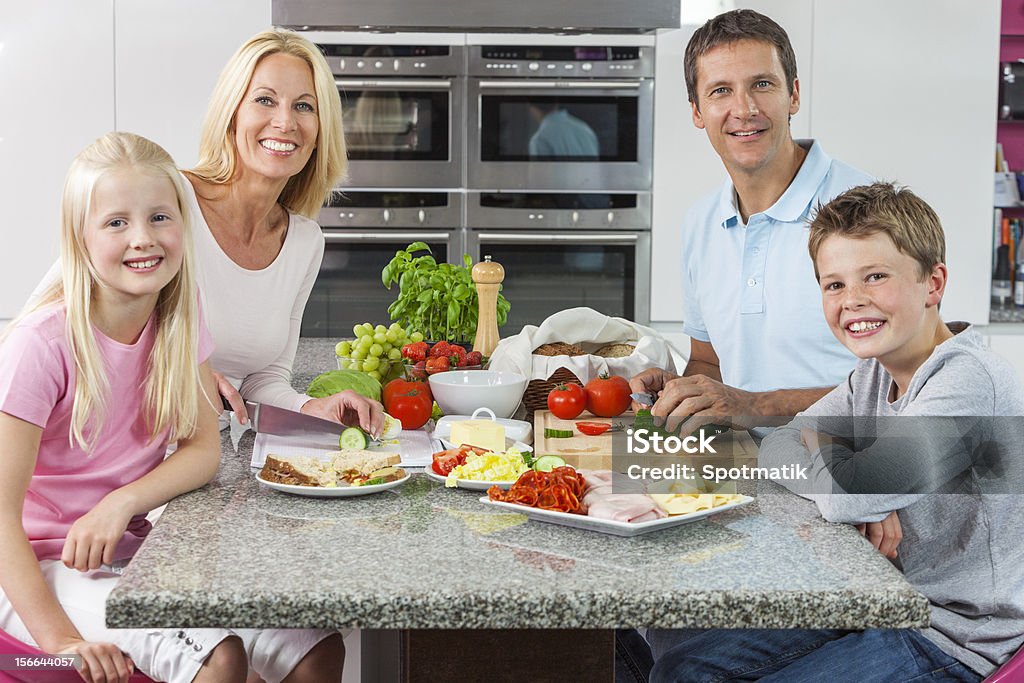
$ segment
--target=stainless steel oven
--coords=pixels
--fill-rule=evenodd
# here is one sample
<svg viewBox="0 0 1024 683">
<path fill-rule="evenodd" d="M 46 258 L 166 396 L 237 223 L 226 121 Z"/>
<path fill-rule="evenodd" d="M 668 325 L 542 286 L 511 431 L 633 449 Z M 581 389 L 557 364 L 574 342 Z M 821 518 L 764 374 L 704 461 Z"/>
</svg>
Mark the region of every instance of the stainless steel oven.
<svg viewBox="0 0 1024 683">
<path fill-rule="evenodd" d="M 319 218 L 326 240 L 324 259 L 302 319 L 301 335 L 319 337 L 348 337 L 355 324 L 366 322 L 379 323 L 389 321 L 387 309 L 397 296 L 397 289 L 386 290 L 381 281 L 381 271 L 398 250 L 404 249 L 413 242 L 421 241 L 429 245 L 436 260 L 459 263 L 466 247 L 461 226 L 463 206 L 461 193 L 420 191 L 346 191 L 340 193 L 321 210 Z"/>
<path fill-rule="evenodd" d="M 350 159 L 348 187 L 423 187 L 456 188 L 462 185 L 462 123 L 464 119 L 464 47 L 457 45 L 396 45 L 320 44 L 334 72 L 342 104 L 345 134 Z"/>
<path fill-rule="evenodd" d="M 586 306 L 607 314 L 645 323 L 649 322 L 651 197 L 649 193 L 602 192 L 598 193 L 493 192 L 467 194 L 467 251 L 475 261 L 487 256 L 502 264 L 506 273 L 502 292 L 512 304 L 502 337 L 518 333 L 525 324 L 538 324 L 553 313 L 571 307 Z"/>
<path fill-rule="evenodd" d="M 652 178 L 653 78 L 653 46 L 596 46 L 475 45 L 469 47 L 467 96 L 468 118 L 468 184 L 473 189 L 633 190 L 650 191 Z"/>
</svg>

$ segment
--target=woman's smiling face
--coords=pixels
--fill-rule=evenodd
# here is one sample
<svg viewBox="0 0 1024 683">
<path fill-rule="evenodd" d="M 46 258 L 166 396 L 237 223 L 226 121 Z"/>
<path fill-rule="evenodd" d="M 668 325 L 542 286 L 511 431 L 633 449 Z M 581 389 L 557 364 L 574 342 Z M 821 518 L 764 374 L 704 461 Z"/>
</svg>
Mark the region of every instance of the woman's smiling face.
<svg viewBox="0 0 1024 683">
<path fill-rule="evenodd" d="M 312 70 L 304 60 L 290 54 L 276 53 L 263 58 L 255 68 L 249 86 L 235 115 L 234 132 L 241 174 L 257 174 L 273 179 L 287 179 L 302 171 L 316 147 L 319 128 L 318 112 Z"/>
</svg>

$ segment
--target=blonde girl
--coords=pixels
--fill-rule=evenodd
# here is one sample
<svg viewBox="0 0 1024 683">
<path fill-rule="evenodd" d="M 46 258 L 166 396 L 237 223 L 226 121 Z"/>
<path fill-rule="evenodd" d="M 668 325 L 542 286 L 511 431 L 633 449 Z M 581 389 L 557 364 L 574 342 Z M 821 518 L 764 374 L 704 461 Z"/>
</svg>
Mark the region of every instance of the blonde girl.
<svg viewBox="0 0 1024 683">
<path fill-rule="evenodd" d="M 85 149 L 73 162 L 64 185 L 61 216 L 62 275 L 0 336 L 0 546 L 6 551 L 0 570 L 0 630 L 47 652 L 79 655 L 82 679 L 99 683 L 125 681 L 136 666 L 154 679 L 170 681 L 244 681 L 250 660 L 267 682 L 340 679 L 340 635 L 314 631 L 112 630 L 104 626 L 105 598 L 118 579 L 114 569 L 130 560 L 150 529 L 145 513 L 174 497 L 206 484 L 216 473 L 220 451 L 215 406 L 216 386 L 206 362 L 213 346 L 201 319 L 190 261 L 191 241 L 183 182 L 168 154 L 153 142 L 127 133 L 109 133 Z M 168 441 L 178 440 L 179 448 L 165 459 Z"/>
</svg>

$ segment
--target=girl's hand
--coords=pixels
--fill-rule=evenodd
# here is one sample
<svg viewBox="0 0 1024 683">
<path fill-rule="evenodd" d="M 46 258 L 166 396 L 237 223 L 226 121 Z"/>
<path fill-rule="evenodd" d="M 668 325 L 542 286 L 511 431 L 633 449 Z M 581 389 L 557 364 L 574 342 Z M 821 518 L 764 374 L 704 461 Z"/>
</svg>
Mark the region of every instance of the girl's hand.
<svg viewBox="0 0 1024 683">
<path fill-rule="evenodd" d="M 358 426 L 375 438 L 379 436 L 383 428 L 383 406 L 378 402 L 367 398 L 351 390 L 347 390 L 327 397 L 311 399 L 302 406 L 301 412 L 337 422 L 351 426 Z"/>
<path fill-rule="evenodd" d="M 223 374 L 213 371 L 212 373 L 217 385 L 218 391 L 223 398 L 227 401 L 240 424 L 247 424 L 248 420 L 247 412 L 244 401 L 239 393 Z"/>
<path fill-rule="evenodd" d="M 111 643 L 93 642 L 77 639 L 62 645 L 56 654 L 65 655 L 76 655 L 81 656 L 79 674 L 87 683 L 126 683 L 134 671 L 134 664 L 130 658 L 119 650 L 117 646 Z"/>
<path fill-rule="evenodd" d="M 61 559 L 65 566 L 82 571 L 98 569 L 104 563 L 109 564 L 113 562 L 116 548 L 132 518 L 132 513 L 130 507 L 113 495 L 116 491 L 103 499 L 94 508 L 74 522 L 69 531 L 62 550 Z"/>
</svg>

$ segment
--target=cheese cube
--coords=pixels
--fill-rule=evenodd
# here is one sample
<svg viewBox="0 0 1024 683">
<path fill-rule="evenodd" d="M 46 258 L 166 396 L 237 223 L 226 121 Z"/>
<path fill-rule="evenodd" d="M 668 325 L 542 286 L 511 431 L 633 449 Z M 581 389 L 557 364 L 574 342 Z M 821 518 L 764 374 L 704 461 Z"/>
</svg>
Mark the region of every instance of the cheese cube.
<svg viewBox="0 0 1024 683">
<path fill-rule="evenodd" d="M 505 453 L 505 427 L 491 420 L 467 420 L 452 423 L 451 432 L 451 441 L 456 447 L 467 444 L 498 453 Z"/>
</svg>

